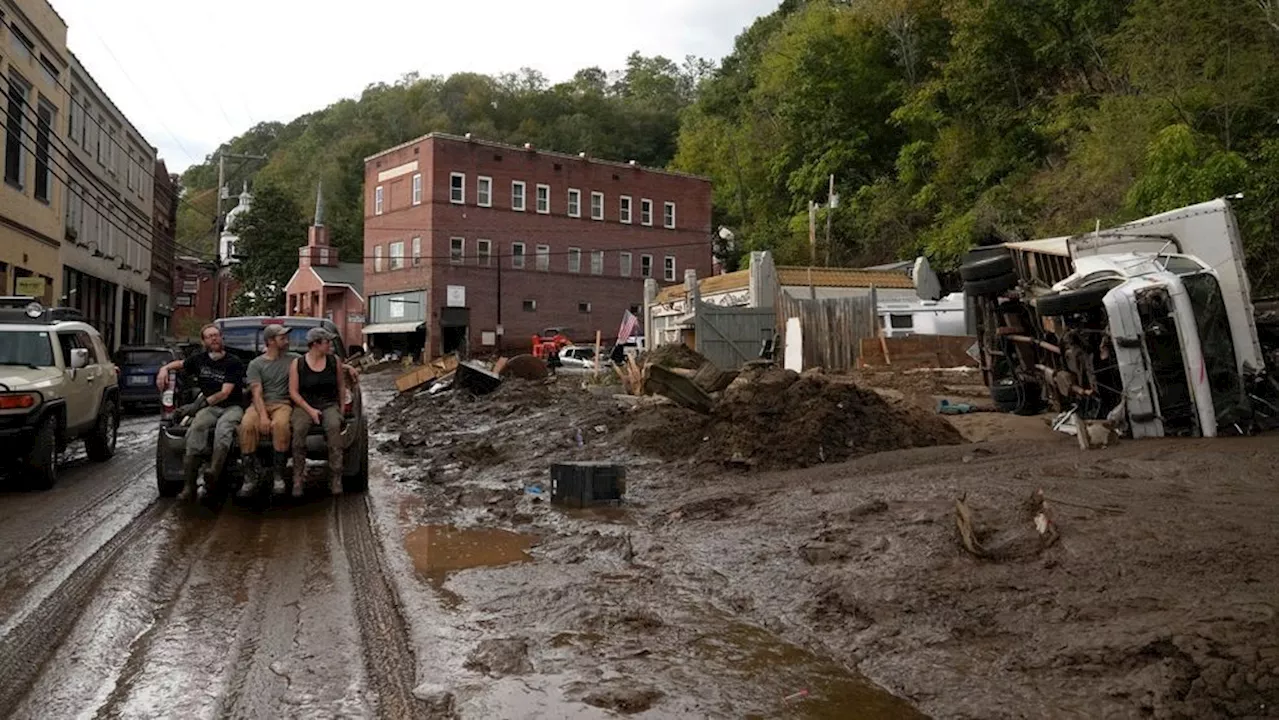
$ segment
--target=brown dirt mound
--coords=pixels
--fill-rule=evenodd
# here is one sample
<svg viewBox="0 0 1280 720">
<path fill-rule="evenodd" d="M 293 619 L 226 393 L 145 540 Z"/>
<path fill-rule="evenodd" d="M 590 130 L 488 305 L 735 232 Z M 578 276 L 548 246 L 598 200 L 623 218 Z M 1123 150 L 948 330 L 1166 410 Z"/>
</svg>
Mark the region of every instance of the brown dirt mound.
<svg viewBox="0 0 1280 720">
<path fill-rule="evenodd" d="M 904 403 L 891 403 L 874 392 L 861 389 L 846 378 L 833 378 L 818 374 L 800 376 L 793 372 L 773 369 L 740 380 L 731 385 L 709 419 L 679 408 L 663 407 L 644 410 L 632 425 L 630 440 L 633 448 L 671 459 L 691 457 L 700 462 L 722 463 L 732 460 L 746 461 L 761 469 L 775 470 L 838 462 L 863 455 L 897 449 L 963 443 L 963 438 L 945 419 Z"/>
<path fill-rule="evenodd" d="M 670 368 L 679 368 L 696 370 L 706 362 L 706 358 L 696 351 L 682 344 L 673 343 L 658 346 L 651 351 L 643 355 L 640 359 L 641 364 L 650 363 Z"/>
</svg>

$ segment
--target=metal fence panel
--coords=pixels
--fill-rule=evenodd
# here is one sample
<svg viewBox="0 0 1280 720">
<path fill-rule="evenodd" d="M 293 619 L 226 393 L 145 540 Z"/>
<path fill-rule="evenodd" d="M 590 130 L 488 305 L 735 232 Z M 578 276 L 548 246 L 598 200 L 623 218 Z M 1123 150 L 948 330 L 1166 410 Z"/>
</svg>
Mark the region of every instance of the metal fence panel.
<svg viewBox="0 0 1280 720">
<path fill-rule="evenodd" d="M 695 317 L 695 349 L 722 369 L 728 370 L 741 368 L 743 364 L 759 356 L 761 341 L 772 337 L 776 327 L 776 312 L 771 308 L 731 307 L 720 307 L 699 303 Z"/>
</svg>

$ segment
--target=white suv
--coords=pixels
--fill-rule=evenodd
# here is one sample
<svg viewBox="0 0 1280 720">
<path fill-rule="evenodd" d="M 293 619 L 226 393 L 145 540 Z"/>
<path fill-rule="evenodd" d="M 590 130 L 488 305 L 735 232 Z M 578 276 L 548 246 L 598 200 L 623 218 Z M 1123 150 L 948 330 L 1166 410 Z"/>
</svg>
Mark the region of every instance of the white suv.
<svg viewBox="0 0 1280 720">
<path fill-rule="evenodd" d="M 118 398 L 118 372 L 97 330 L 83 321 L 79 311 L 63 308 L 45 308 L 29 297 L 0 297 L 0 442 L 13 451 L 0 459 L 5 470 L 16 471 L 35 488 L 47 489 L 56 482 L 57 458 L 71 441 L 83 438 L 90 461 L 106 461 L 115 454 L 120 413 Z"/>
</svg>

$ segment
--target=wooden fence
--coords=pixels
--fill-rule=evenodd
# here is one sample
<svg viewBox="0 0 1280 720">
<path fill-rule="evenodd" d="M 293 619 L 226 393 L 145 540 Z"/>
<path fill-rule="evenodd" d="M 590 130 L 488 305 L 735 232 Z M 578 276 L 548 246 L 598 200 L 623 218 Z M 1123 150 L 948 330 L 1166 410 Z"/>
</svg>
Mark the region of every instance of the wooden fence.
<svg viewBox="0 0 1280 720">
<path fill-rule="evenodd" d="M 868 296 L 819 299 L 801 299 L 792 297 L 785 292 L 779 292 L 775 308 L 783 346 L 788 342 L 785 330 L 788 318 L 798 318 L 800 322 L 803 365 L 805 369 L 815 367 L 838 372 L 850 370 L 858 366 L 862 338 L 875 337 L 877 319 L 874 309 L 874 294 Z"/>
</svg>

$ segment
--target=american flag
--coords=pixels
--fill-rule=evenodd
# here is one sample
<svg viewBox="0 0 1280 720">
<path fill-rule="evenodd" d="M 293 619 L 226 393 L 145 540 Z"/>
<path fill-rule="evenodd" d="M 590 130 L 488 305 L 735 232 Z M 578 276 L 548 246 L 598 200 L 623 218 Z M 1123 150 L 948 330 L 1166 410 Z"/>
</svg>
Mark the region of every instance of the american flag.
<svg viewBox="0 0 1280 720">
<path fill-rule="evenodd" d="M 617 343 L 622 344 L 633 335 L 638 327 L 638 320 L 635 315 L 628 310 L 626 310 L 620 326 Z"/>
</svg>

